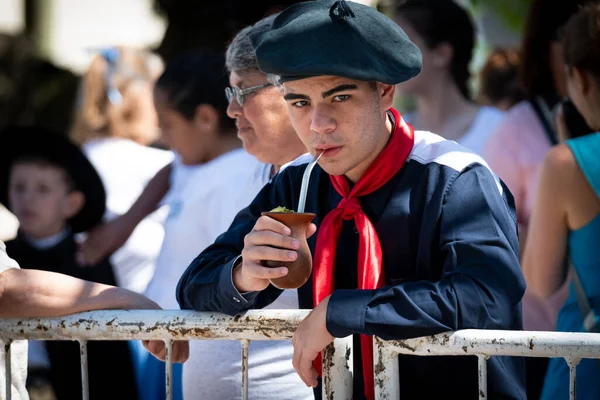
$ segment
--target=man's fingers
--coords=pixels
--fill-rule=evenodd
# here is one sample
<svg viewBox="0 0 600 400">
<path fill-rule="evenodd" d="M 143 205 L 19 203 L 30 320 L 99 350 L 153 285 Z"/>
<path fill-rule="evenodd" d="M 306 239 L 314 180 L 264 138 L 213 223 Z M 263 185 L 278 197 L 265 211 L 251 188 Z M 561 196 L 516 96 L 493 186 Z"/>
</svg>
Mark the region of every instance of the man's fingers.
<svg viewBox="0 0 600 400">
<path fill-rule="evenodd" d="M 282 249 L 297 250 L 300 246 L 300 242 L 296 239 L 276 232 L 264 230 L 265 231 L 252 231 L 244 238 L 244 245 L 249 247 L 256 246 L 269 246 Z"/>
<path fill-rule="evenodd" d="M 242 267 L 246 269 L 245 273 L 252 278 L 267 279 L 271 279 L 278 278 L 284 276 L 288 274 L 288 269 L 285 267 L 267 267 L 254 263 L 246 263 Z"/>
<path fill-rule="evenodd" d="M 160 341 L 153 340 L 151 341 L 144 341 L 142 342 L 144 347 L 154 356 L 158 359 L 162 361 L 165 361 L 166 357 L 166 353 L 165 355 L 166 350 L 164 342 Z"/>
<path fill-rule="evenodd" d="M 288 236 L 291 234 L 291 230 L 287 226 L 280 222 L 272 218 L 265 216 L 261 216 L 256 222 L 254 227 L 254 231 L 260 231 L 267 230 L 282 234 Z"/>
<path fill-rule="evenodd" d="M 248 246 L 243 249 L 242 256 L 244 260 L 255 260 L 266 261 L 264 260 L 273 261 L 288 262 L 296 260 L 298 255 L 295 250 L 278 249 L 273 247 L 267 246 Z"/>
<path fill-rule="evenodd" d="M 307 350 L 303 350 L 300 362 L 300 368 L 303 376 L 303 380 L 307 385 L 312 387 L 316 387 L 318 383 L 318 375 L 313 365 L 313 362 L 316 357 L 318 353 L 315 353 Z"/>
<path fill-rule="evenodd" d="M 302 351 L 300 348 L 294 347 L 294 350 L 292 362 L 294 368 L 302 381 L 308 386 L 310 386 L 308 381 L 305 378 L 301 367 Z"/>
<path fill-rule="evenodd" d="M 314 223 L 310 223 L 307 228 L 306 235 L 307 238 L 309 238 L 316 232 L 317 228 L 315 224 Z"/>
<path fill-rule="evenodd" d="M 175 341 L 172 348 L 173 350 L 173 362 L 184 363 L 189 357 L 189 342 L 185 341 Z"/>
</svg>

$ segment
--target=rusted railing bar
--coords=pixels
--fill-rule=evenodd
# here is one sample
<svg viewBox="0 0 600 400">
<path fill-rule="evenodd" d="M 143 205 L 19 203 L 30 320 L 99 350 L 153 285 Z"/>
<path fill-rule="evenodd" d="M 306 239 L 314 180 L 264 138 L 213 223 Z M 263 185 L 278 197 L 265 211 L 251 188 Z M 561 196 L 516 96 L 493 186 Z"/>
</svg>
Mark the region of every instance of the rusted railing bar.
<svg viewBox="0 0 600 400">
<path fill-rule="evenodd" d="M 374 372 L 375 394 L 375 399 L 400 399 L 399 371 L 398 354 L 394 347 L 389 345 L 390 342 L 385 341 L 375 336 L 373 349 L 374 353 Z"/>
<path fill-rule="evenodd" d="M 216 313 L 205 313 L 189 311 L 163 310 L 135 310 L 129 311 L 119 310 L 84 312 L 65 317 L 38 319 L 0 319 L 0 339 L 5 340 L 31 339 L 52 340 L 164 340 L 168 338 L 172 340 L 198 339 L 219 340 L 284 340 L 292 338 L 297 326 L 308 314 L 310 310 L 253 310 L 241 315 L 232 317 Z"/>
<path fill-rule="evenodd" d="M 322 398 L 330 400 L 352 400 L 353 396 L 353 346 L 352 335 L 345 338 L 337 338 L 323 350 L 322 365 L 323 376 L 322 379 Z"/>
<path fill-rule="evenodd" d="M 600 335 L 595 333 L 538 332 L 518 331 L 479 330 L 462 330 L 442 334 L 398 341 L 385 341 L 385 345 L 393 348 L 397 353 L 415 355 L 434 356 L 468 355 L 475 356 L 481 354 L 504 356 L 546 357 L 551 358 L 568 356 L 574 358 L 600 358 Z"/>
</svg>

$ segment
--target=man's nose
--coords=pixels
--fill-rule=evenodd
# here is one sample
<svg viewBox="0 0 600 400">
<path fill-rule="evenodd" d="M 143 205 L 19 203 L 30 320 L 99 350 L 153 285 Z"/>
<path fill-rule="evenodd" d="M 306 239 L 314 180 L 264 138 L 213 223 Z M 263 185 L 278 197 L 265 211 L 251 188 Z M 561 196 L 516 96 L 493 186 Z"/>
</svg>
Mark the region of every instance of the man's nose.
<svg viewBox="0 0 600 400">
<path fill-rule="evenodd" d="M 337 125 L 335 120 L 328 111 L 327 107 L 316 107 L 313 112 L 310 129 L 314 132 L 320 134 L 326 134 L 334 131 Z"/>
<path fill-rule="evenodd" d="M 227 114 L 230 118 L 234 119 L 239 117 L 243 114 L 243 110 L 235 98 L 232 98 L 227 108 Z"/>
</svg>

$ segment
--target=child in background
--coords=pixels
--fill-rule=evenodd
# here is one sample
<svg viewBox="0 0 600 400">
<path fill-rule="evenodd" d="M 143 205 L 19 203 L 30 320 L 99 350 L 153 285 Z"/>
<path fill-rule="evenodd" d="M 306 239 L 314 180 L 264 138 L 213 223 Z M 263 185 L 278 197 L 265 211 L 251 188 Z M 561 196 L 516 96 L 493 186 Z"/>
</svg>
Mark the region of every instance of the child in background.
<svg viewBox="0 0 600 400">
<path fill-rule="evenodd" d="M 6 205 L 18 218 L 20 226 L 17 238 L 6 243 L 7 253 L 20 264 L 23 269 L 42 270 L 64 274 L 80 279 L 114 286 L 116 282 L 111 264 L 106 259 L 88 268 L 82 268 L 75 263 L 76 244 L 73 235 L 87 230 L 100 222 L 105 210 L 105 191 L 98 174 L 79 148 L 63 137 L 40 128 L 12 128 L 5 131 L 3 144 L 0 148 L 0 202 Z M 132 359 L 127 342 L 98 341 L 88 344 L 90 399 L 137 399 Z M 38 353 L 45 350 L 50 367 L 49 374 L 53 389 L 58 399 L 78 399 L 82 396 L 79 343 L 70 341 L 32 342 L 38 345 Z"/>
</svg>

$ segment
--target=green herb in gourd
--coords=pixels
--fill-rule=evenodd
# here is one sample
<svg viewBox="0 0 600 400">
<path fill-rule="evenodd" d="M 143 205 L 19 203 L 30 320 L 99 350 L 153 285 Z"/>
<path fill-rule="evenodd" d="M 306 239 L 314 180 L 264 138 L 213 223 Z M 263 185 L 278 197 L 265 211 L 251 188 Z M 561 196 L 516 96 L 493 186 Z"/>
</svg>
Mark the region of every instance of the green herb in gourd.
<svg viewBox="0 0 600 400">
<path fill-rule="evenodd" d="M 285 213 L 294 213 L 295 211 L 282 206 L 280 206 L 271 210 L 270 212 Z"/>
</svg>

